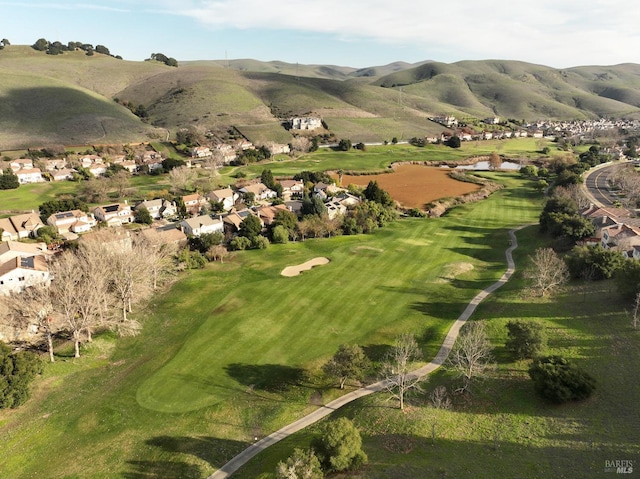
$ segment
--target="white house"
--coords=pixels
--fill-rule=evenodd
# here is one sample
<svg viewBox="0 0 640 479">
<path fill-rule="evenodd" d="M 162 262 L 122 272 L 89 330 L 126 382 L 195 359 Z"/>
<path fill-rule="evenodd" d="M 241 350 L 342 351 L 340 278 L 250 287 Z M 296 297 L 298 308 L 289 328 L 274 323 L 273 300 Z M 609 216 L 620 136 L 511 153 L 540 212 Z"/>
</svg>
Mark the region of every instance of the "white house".
<svg viewBox="0 0 640 479">
<path fill-rule="evenodd" d="M 52 214 L 47 219 L 47 224 L 55 228 L 59 234 L 64 234 L 69 232 L 78 233 L 84 233 L 90 231 L 92 227 L 96 227 L 96 221 L 93 215 L 77 210 L 71 210 Z"/>
<path fill-rule="evenodd" d="M 317 117 L 294 117 L 289 120 L 289 125 L 291 129 L 298 130 L 312 130 L 322 128 L 322 119 Z"/>
<path fill-rule="evenodd" d="M 33 160 L 29 159 L 15 159 L 17 160 L 12 160 L 9 164 L 9 165 L 12 170 L 12 171 L 16 172 L 20 170 L 26 170 L 33 169 L 34 167 Z"/>
<path fill-rule="evenodd" d="M 28 169 L 22 169 L 15 172 L 15 173 L 18 178 L 20 184 L 26 184 L 43 182 L 45 181 L 39 168 L 32 168 Z"/>
<path fill-rule="evenodd" d="M 50 174 L 53 181 L 57 181 L 70 180 L 73 178 L 73 174 L 77 171 L 73 169 L 63 168 L 62 169 L 50 170 Z"/>
<path fill-rule="evenodd" d="M 15 257 L 6 262 L 0 264 L 0 294 L 5 295 L 16 292 L 21 292 L 27 287 L 42 284 L 49 284 L 51 279 L 50 273 L 45 260 L 44 256 L 30 256 L 28 257 Z"/>
<path fill-rule="evenodd" d="M 268 188 L 262 183 L 258 182 L 244 187 L 239 190 L 242 194 L 253 193 L 255 200 L 265 200 L 275 198 L 277 197 L 277 193 L 274 191 Z"/>
<path fill-rule="evenodd" d="M 147 209 L 153 219 L 157 219 L 171 217 L 177 215 L 177 209 L 176 204 L 165 199 L 154 199 L 143 201 L 135 206 L 134 210 L 137 211 L 143 208 Z"/>
<path fill-rule="evenodd" d="M 126 203 L 114 203 L 116 204 L 102 205 L 97 207 L 92 211 L 95 218 L 99 221 L 105 222 L 109 226 L 120 226 L 126 223 L 130 223 L 134 221 L 133 213 L 130 206 Z"/>
<path fill-rule="evenodd" d="M 217 232 L 224 233 L 224 228 L 223 221 L 219 218 L 215 218 L 215 219 L 208 215 L 203 215 L 183 220 L 179 224 L 185 234 L 192 236 L 199 236 L 202 234 L 213 233 Z"/>
<path fill-rule="evenodd" d="M 194 158 L 204 158 L 212 156 L 212 152 L 211 152 L 210 148 L 202 146 L 196 146 L 198 147 L 193 147 L 191 150 L 191 156 Z"/>
<path fill-rule="evenodd" d="M 283 196 L 285 200 L 291 199 L 291 197 L 301 197 L 304 192 L 304 184 L 302 180 L 283 180 L 279 181 L 280 185 L 281 183 Z"/>
<path fill-rule="evenodd" d="M 235 203 L 239 198 L 238 193 L 234 191 L 230 188 L 225 188 L 212 191 L 206 195 L 209 201 L 214 202 L 222 203 L 223 209 L 224 211 L 228 211 L 232 209 Z"/>
</svg>

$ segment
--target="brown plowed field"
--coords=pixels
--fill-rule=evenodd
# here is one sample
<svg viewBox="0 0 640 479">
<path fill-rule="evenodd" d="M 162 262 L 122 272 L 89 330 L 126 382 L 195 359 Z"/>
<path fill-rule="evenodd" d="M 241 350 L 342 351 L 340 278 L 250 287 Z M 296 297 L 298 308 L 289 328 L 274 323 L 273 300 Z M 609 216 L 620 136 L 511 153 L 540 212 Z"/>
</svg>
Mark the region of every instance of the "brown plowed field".
<svg viewBox="0 0 640 479">
<path fill-rule="evenodd" d="M 424 208 L 425 204 L 441 198 L 459 196 L 479 190 L 480 186 L 475 184 L 458 181 L 451 178 L 446 174 L 452 170 L 442 168 L 408 164 L 394 167 L 394 172 L 387 174 L 354 176 L 348 175 L 343 175 L 342 182 L 343 187 L 352 184 L 365 186 L 371 181 L 376 180 L 380 187 L 389 192 L 393 199 L 408 208 Z M 333 177 L 337 180 L 335 173 Z"/>
</svg>

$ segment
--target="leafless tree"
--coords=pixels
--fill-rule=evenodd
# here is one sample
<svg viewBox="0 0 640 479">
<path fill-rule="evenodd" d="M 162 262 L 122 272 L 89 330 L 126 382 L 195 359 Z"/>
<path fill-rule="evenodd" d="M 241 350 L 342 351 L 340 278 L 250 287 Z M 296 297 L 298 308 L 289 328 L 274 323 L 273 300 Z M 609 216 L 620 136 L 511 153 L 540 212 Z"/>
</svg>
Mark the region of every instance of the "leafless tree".
<svg viewBox="0 0 640 479">
<path fill-rule="evenodd" d="M 431 402 L 434 408 L 439 409 L 449 409 L 451 406 L 451 400 L 448 394 L 446 386 L 439 385 L 429 395 Z"/>
<path fill-rule="evenodd" d="M 499 154 L 495 151 L 490 154 L 489 159 L 489 168 L 492 170 L 496 170 L 500 168 L 502 164 L 502 159 Z"/>
<path fill-rule="evenodd" d="M 585 193 L 584 189 L 582 185 L 568 185 L 564 186 L 559 186 L 554 189 L 553 196 L 561 198 L 567 198 L 575 202 L 579 209 L 587 208 L 590 204 L 589 200 Z"/>
<path fill-rule="evenodd" d="M 484 322 L 473 321 L 464 325 L 447 360 L 447 364 L 454 374 L 463 379 L 463 385 L 457 390 L 460 392 L 469 391 L 472 382 L 477 379 L 482 378 L 493 366 L 492 347 L 485 331 Z"/>
<path fill-rule="evenodd" d="M 292 139 L 291 143 L 293 151 L 305 153 L 308 152 L 311 145 L 311 141 L 305 137 L 296 137 Z"/>
<path fill-rule="evenodd" d="M 194 170 L 185 166 L 180 166 L 173 169 L 169 171 L 169 177 L 172 187 L 176 192 L 180 190 L 185 191 L 189 190 L 193 182 L 196 178 L 197 174 Z"/>
<path fill-rule="evenodd" d="M 224 262 L 224 258 L 228 255 L 228 251 L 226 247 L 222 245 L 212 245 L 206 253 L 207 260 L 214 261 L 218 260 L 222 263 Z"/>
<path fill-rule="evenodd" d="M 53 334 L 58 330 L 54 320 L 54 310 L 52 301 L 50 288 L 46 285 L 36 285 L 25 289 L 22 293 L 12 294 L 5 299 L 9 312 L 13 318 L 13 323 L 21 327 L 25 327 L 31 324 L 35 324 L 44 334 L 50 361 L 54 362 Z"/>
<path fill-rule="evenodd" d="M 115 190 L 118 196 L 118 198 L 122 198 L 130 184 L 131 176 L 129 172 L 122 170 L 115 172 L 109 179 L 108 182 L 109 188 Z"/>
<path fill-rule="evenodd" d="M 638 330 L 640 327 L 640 290 L 636 295 L 634 300 L 632 314 L 632 319 L 631 323 L 634 330 Z"/>
<path fill-rule="evenodd" d="M 382 376 L 385 382 L 385 387 L 392 397 L 399 400 L 400 409 L 404 409 L 405 396 L 409 391 L 414 390 L 421 391 L 420 383 L 422 379 L 411 373 L 411 367 L 414 362 L 422 359 L 422 354 L 413 335 L 408 334 L 404 334 L 398 337 L 394 346 L 388 355 L 382 366 Z"/>
<path fill-rule="evenodd" d="M 79 314 L 79 303 L 83 301 L 82 292 L 82 283 L 83 279 L 79 273 L 80 268 L 77 256 L 71 252 L 64 252 L 56 261 L 52 263 L 50 269 L 54 279 L 50 287 L 52 303 L 55 310 L 60 314 L 70 333 L 74 342 L 75 358 L 80 357 L 81 332 L 91 325 L 86 322 L 89 318 L 83 315 Z"/>
<path fill-rule="evenodd" d="M 535 252 L 534 256 L 530 257 L 531 265 L 529 269 L 525 272 L 525 276 L 531 281 L 531 287 L 542 296 L 554 290 L 568 281 L 569 277 L 569 271 L 563 259 L 558 256 L 552 248 L 538 248 Z"/>
</svg>

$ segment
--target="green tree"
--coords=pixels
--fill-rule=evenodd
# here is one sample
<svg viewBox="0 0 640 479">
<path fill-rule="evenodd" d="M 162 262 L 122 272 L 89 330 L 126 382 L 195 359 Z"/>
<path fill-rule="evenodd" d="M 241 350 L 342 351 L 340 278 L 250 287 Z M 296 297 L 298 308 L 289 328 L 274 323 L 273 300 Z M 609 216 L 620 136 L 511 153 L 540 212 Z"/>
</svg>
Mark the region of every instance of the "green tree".
<svg viewBox="0 0 640 479">
<path fill-rule="evenodd" d="M 18 188 L 20 184 L 17 175 L 13 172 L 11 168 L 6 168 L 0 176 L 0 190 L 13 189 Z"/>
<path fill-rule="evenodd" d="M 362 448 L 362 440 L 359 432 L 351 420 L 343 417 L 336 420 L 328 422 L 323 429 L 322 436 L 313 442 L 313 446 L 317 453 L 321 463 L 327 471 L 336 471 L 355 470 L 367 463 L 368 459 Z"/>
<path fill-rule="evenodd" d="M 596 381 L 592 376 L 574 366 L 566 359 L 560 356 L 555 355 L 535 359 L 528 372 L 533 381 L 536 392 L 542 397 L 555 403 L 562 403 L 577 400 L 582 400 L 588 398 L 596 388 Z"/>
<path fill-rule="evenodd" d="M 100 45 L 96 45 L 95 50 L 98 53 L 106 55 L 111 55 L 109 50 L 106 46 Z"/>
<path fill-rule="evenodd" d="M 308 216 L 313 215 L 320 216 L 326 213 L 327 211 L 326 207 L 323 202 L 321 197 L 317 195 L 307 196 L 309 195 L 304 195 L 302 202 L 301 211 L 302 216 Z"/>
<path fill-rule="evenodd" d="M 368 200 L 376 202 L 384 206 L 389 207 L 394 205 L 394 202 L 389 193 L 383 189 L 379 187 L 377 181 L 370 181 L 367 186 L 363 191 L 363 196 Z"/>
<path fill-rule="evenodd" d="M 544 348 L 546 343 L 546 338 L 543 327 L 538 323 L 530 321 L 509 321 L 507 324 L 507 340 L 505 344 L 505 348 L 512 353 L 515 358 L 522 359 L 533 358 L 540 354 Z"/>
<path fill-rule="evenodd" d="M 135 222 L 149 225 L 153 223 L 153 219 L 150 213 L 147 208 L 143 207 L 134 210 L 134 216 Z"/>
<path fill-rule="evenodd" d="M 43 371 L 43 365 L 40 359 L 35 353 L 27 351 L 19 351 L 14 353 L 9 346 L 0 341 L 0 408 L 16 408 L 26 402 L 30 396 L 30 384 L 35 377 Z"/>
<path fill-rule="evenodd" d="M 221 245 L 224 241 L 224 237 L 223 233 L 219 232 L 214 232 L 212 233 L 204 233 L 199 236 L 189 238 L 189 245 L 192 250 L 199 251 L 204 254 L 208 252 L 213 246 Z"/>
<path fill-rule="evenodd" d="M 245 250 L 250 248 L 252 243 L 251 239 L 243 236 L 237 236 L 232 239 L 229 245 L 232 250 L 236 251 L 240 251 Z"/>
<path fill-rule="evenodd" d="M 461 146 L 461 138 L 456 135 L 454 135 L 449 138 L 446 143 L 448 147 L 455 148 L 460 148 Z"/>
<path fill-rule="evenodd" d="M 345 382 L 350 379 L 362 380 L 366 371 L 370 367 L 370 363 L 363 350 L 360 346 L 343 344 L 329 361 L 323 365 L 322 369 L 324 373 L 331 377 L 335 378 L 339 381 L 340 389 L 344 389 Z"/>
<path fill-rule="evenodd" d="M 261 233 L 262 229 L 262 225 L 259 218 L 253 214 L 249 214 L 244 218 L 240 224 L 238 235 L 251 239 L 251 240 L 256 237 Z"/>
<path fill-rule="evenodd" d="M 615 281 L 618 288 L 618 292 L 624 297 L 630 300 L 634 298 L 640 291 L 640 262 L 634 261 L 625 261 L 622 266 L 617 272 L 615 276 Z"/>
<path fill-rule="evenodd" d="M 352 143 L 350 139 L 341 139 L 338 144 L 337 149 L 340 151 L 349 151 L 352 147 Z"/>
<path fill-rule="evenodd" d="M 39 38 L 32 46 L 32 48 L 39 51 L 46 51 L 49 45 L 49 43 L 46 39 L 42 38 Z"/>
<path fill-rule="evenodd" d="M 256 249 L 267 249 L 270 243 L 269 242 L 268 238 L 262 235 L 256 235 L 258 236 L 254 236 L 251 240 L 251 248 Z"/>
<path fill-rule="evenodd" d="M 288 243 L 290 233 L 288 229 L 281 225 L 278 225 L 273 228 L 272 233 L 272 239 L 274 243 L 283 244 Z"/>
<path fill-rule="evenodd" d="M 599 243 L 595 246 L 575 246 L 569 253 L 565 255 L 564 260 L 572 277 L 578 279 L 587 277 L 592 280 L 611 279 L 622 266 L 626 260 L 621 252 L 611 249 L 604 249 Z"/>
<path fill-rule="evenodd" d="M 268 169 L 264 169 L 261 174 L 261 182 L 268 188 L 272 190 L 274 190 L 276 183 L 272 172 Z"/>
<path fill-rule="evenodd" d="M 279 462 L 276 471 L 277 479 L 322 479 L 324 475 L 319 461 L 313 450 L 303 450 L 295 447 L 292 455 L 284 462 Z"/>
</svg>

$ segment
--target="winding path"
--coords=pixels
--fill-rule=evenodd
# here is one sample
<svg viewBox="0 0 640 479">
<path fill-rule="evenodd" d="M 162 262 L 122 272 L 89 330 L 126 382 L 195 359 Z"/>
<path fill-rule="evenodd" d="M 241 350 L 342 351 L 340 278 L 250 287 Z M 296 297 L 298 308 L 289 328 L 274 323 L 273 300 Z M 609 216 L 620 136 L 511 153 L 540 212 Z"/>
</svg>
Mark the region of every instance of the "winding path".
<svg viewBox="0 0 640 479">
<path fill-rule="evenodd" d="M 260 452 L 300 430 L 318 421 L 343 406 L 355 400 L 373 393 L 385 390 L 386 381 L 380 381 L 351 392 L 336 399 L 305 416 L 256 442 L 248 447 L 206 479 L 222 479 L 227 478 Z M 511 245 L 506 251 L 507 269 L 500 279 L 480 292 L 474 297 L 449 330 L 438 353 L 431 362 L 411 373 L 415 377 L 420 377 L 428 375 L 442 365 L 448 356 L 455 342 L 461 328 L 473 313 L 479 304 L 490 294 L 506 283 L 515 271 L 515 263 L 511 254 L 518 247 L 515 232 L 529 225 L 524 225 L 509 231 Z"/>
</svg>

